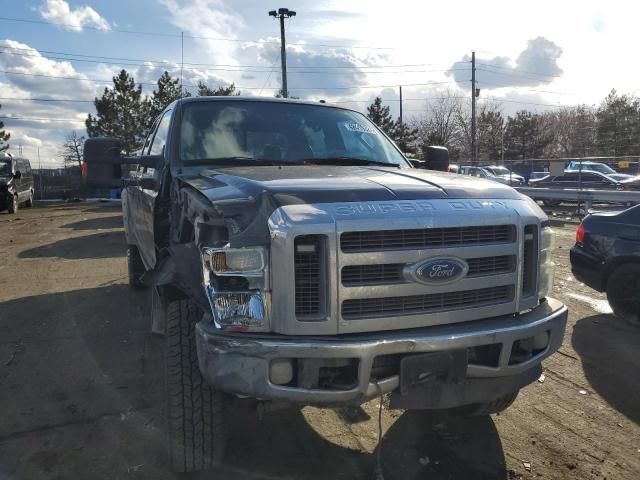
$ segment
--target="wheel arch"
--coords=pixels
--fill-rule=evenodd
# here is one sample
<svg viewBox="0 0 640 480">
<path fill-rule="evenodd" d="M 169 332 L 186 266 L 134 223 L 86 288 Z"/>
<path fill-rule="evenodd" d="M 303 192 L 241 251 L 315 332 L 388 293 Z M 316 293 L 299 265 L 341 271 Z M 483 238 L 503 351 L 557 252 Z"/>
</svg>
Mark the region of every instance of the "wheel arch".
<svg viewBox="0 0 640 480">
<path fill-rule="evenodd" d="M 640 257 L 628 255 L 616 257 L 608 262 L 605 267 L 603 277 L 603 287 L 606 289 L 609 279 L 611 275 L 615 270 L 621 266 L 631 264 L 635 264 L 640 265 Z"/>
</svg>

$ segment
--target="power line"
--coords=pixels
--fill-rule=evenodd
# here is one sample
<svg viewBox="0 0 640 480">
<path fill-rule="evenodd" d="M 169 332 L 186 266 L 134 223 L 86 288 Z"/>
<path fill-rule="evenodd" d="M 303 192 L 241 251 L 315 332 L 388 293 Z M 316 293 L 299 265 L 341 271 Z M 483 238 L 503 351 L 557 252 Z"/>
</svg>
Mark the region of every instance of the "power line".
<svg viewBox="0 0 640 480">
<path fill-rule="evenodd" d="M 43 58 L 49 60 L 54 60 L 100 64 L 134 67 L 142 68 L 151 66 L 152 67 L 171 65 L 173 62 L 163 61 L 154 64 L 153 61 L 140 60 L 144 63 L 133 63 L 126 61 L 117 62 L 106 60 L 102 60 L 86 58 L 77 58 L 54 56 L 50 56 L 38 54 L 18 53 L 0 48 L 0 53 L 7 55 L 11 55 L 32 58 Z M 206 70 L 247 73 L 268 73 L 271 71 L 265 66 L 246 66 L 243 68 L 239 66 L 223 67 L 205 67 Z M 367 74 L 384 74 L 407 73 L 429 73 L 462 70 L 467 69 L 428 69 L 426 70 L 375 71 L 366 71 Z M 325 71 L 309 70 L 297 70 L 289 72 L 293 74 L 325 74 Z M 195 71 L 199 71 L 200 69 L 191 67 L 187 69 L 185 66 L 184 70 Z M 307 68 L 302 65 L 297 68 Z M 180 65 L 173 63 L 176 68 Z M 335 75 L 343 72 L 334 72 Z M 329 66 L 325 68 L 333 68 Z M 355 66 L 352 68 L 359 68 Z"/>
<path fill-rule="evenodd" d="M 479 62 L 476 64 L 496 69 L 506 70 L 510 72 L 518 72 L 530 74 L 538 76 L 546 77 L 561 78 L 561 75 L 556 75 L 544 74 L 523 70 L 508 67 L 504 67 L 496 65 Z"/>
<path fill-rule="evenodd" d="M 167 60 L 156 60 L 133 58 L 94 55 L 90 55 L 79 53 L 54 51 L 32 48 L 25 48 L 2 46 L 4 50 L 15 50 L 19 51 L 43 53 L 54 55 L 60 55 L 71 56 L 95 59 L 118 60 L 128 62 L 137 62 L 163 64 L 177 65 L 181 62 L 174 62 Z M 439 66 L 443 65 L 428 63 L 420 63 L 418 64 L 403 64 L 381 65 L 308 65 L 288 66 L 288 69 L 355 69 L 410 68 L 416 67 Z M 222 64 L 214 64 L 191 62 L 184 62 L 184 65 L 211 67 L 261 68 L 265 68 L 265 65 Z M 435 71 L 450 71 L 452 68 L 443 68 Z"/>
<path fill-rule="evenodd" d="M 111 83 L 113 80 L 71 77 L 29 73 L 0 70 L 0 73 L 7 75 L 29 76 L 76 81 L 85 81 L 103 83 Z M 295 88 L 295 90 L 313 90 L 317 91 L 338 90 L 351 90 L 377 88 L 396 88 L 398 85 L 352 85 L 354 86 L 334 87 L 323 86 L 303 87 Z M 451 80 L 447 81 L 421 83 L 403 84 L 409 87 L 463 83 L 462 81 Z M 241 90 L 261 90 L 263 87 L 255 87 L 241 86 L 237 85 L 236 87 Z M 147 82 L 136 82 L 137 84 L 142 85 L 157 86 L 157 83 Z M 183 84 L 186 86 L 197 88 L 196 84 Z"/>
<path fill-rule="evenodd" d="M 93 100 L 69 99 L 60 99 L 38 98 L 26 98 L 4 97 L 0 97 L 0 100 L 28 101 L 49 102 L 65 102 L 88 103 L 92 103 L 95 101 Z"/>
<path fill-rule="evenodd" d="M 549 83 L 553 80 L 548 80 L 546 79 L 527 76 L 515 74 L 514 73 L 494 71 L 492 70 L 487 70 L 483 68 L 479 68 L 476 70 L 499 75 L 503 75 L 532 80 L 539 82 L 545 82 Z"/>
<path fill-rule="evenodd" d="M 237 39 L 225 37 L 213 37 L 185 34 L 184 37 L 195 39 L 211 40 L 255 44 L 279 44 L 278 41 L 247 39 Z M 395 50 L 397 47 L 368 46 L 364 45 L 357 45 L 318 44 L 306 42 L 300 45 L 333 48 L 348 48 L 359 49 L 382 50 Z M 25 23 L 39 24 L 77 28 L 79 25 L 58 22 L 10 17 L 0 17 L 0 21 L 9 21 Z M 118 29 L 110 28 L 109 32 L 141 35 L 150 36 L 156 36 L 174 38 L 181 38 L 180 34 L 176 33 L 145 31 Z M 81 28 L 106 33 L 106 31 L 98 27 L 85 25 Z"/>
<path fill-rule="evenodd" d="M 578 95 L 577 93 L 569 92 L 554 91 L 535 89 L 526 88 L 526 91 L 544 93 L 554 94 L 561 95 Z M 500 88 L 524 88 L 517 85 L 513 85 L 499 84 L 483 80 L 477 83 L 494 86 Z"/>
<path fill-rule="evenodd" d="M 76 119 L 54 118 L 30 117 L 12 116 L 8 116 L 4 115 L 0 117 L 1 120 L 8 120 L 31 121 L 35 121 L 58 122 L 73 122 L 80 123 L 80 122 L 84 123 L 84 120 Z"/>
</svg>

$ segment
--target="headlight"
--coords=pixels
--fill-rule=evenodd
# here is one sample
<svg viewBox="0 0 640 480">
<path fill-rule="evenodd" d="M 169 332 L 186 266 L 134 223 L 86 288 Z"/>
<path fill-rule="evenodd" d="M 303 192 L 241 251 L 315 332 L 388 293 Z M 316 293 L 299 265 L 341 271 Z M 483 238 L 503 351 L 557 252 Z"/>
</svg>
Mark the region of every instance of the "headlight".
<svg viewBox="0 0 640 480">
<path fill-rule="evenodd" d="M 265 268 L 264 251 L 262 248 L 242 248 L 238 249 L 205 249 L 203 253 L 203 258 L 210 270 L 213 274 L 226 276 L 233 275 L 261 275 Z"/>
<path fill-rule="evenodd" d="M 215 248 L 205 248 L 202 253 L 203 275 L 203 283 L 214 321 L 217 328 L 227 331 L 268 331 L 267 315 L 265 306 L 268 302 L 266 257 L 265 250 L 261 248 Z"/>
<path fill-rule="evenodd" d="M 555 234 L 549 226 L 541 228 L 540 243 L 540 265 L 538 289 L 538 297 L 541 298 L 547 297 L 551 292 L 553 286 L 555 266 L 552 257 L 555 244 Z"/>
</svg>

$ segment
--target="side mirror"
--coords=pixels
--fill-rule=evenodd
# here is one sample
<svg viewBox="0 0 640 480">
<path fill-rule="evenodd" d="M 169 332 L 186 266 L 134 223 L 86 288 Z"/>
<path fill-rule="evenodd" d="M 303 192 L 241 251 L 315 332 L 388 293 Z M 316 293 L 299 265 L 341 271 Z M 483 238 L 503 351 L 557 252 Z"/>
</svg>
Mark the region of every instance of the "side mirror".
<svg viewBox="0 0 640 480">
<path fill-rule="evenodd" d="M 21 179 L 22 175 L 20 171 L 16 171 L 13 176 L 13 178 L 18 180 Z"/>
<path fill-rule="evenodd" d="M 162 155 L 145 155 L 138 157 L 126 157 L 121 154 L 121 141 L 115 138 L 105 137 L 95 137 L 86 140 L 84 146 L 84 153 L 83 176 L 87 184 L 92 186 L 109 188 L 120 187 L 122 184 L 122 172 L 121 165 L 126 164 L 137 164 L 149 168 L 161 168 L 163 161 Z"/>
<path fill-rule="evenodd" d="M 424 158 L 426 166 L 424 168 L 441 171 L 447 172 L 449 167 L 449 156 L 447 148 L 439 146 L 427 146 L 424 153 Z"/>
<path fill-rule="evenodd" d="M 412 166 L 415 168 L 423 169 L 426 168 L 426 164 L 424 161 L 416 159 L 411 158 L 409 159 L 408 159 Z"/>
</svg>

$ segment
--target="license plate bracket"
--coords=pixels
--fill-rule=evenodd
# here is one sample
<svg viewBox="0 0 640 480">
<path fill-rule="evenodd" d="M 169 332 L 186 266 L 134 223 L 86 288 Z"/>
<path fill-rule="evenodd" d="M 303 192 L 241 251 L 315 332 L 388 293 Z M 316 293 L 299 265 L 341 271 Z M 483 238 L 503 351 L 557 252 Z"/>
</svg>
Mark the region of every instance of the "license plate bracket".
<svg viewBox="0 0 640 480">
<path fill-rule="evenodd" d="M 461 383 L 465 380 L 468 360 L 467 357 L 467 349 L 442 352 L 437 352 L 413 355 L 407 356 L 402 359 L 400 365 L 400 392 L 403 396 L 411 390 L 417 388 L 427 388 L 434 385 L 450 384 L 452 383 L 457 384 Z"/>
</svg>

